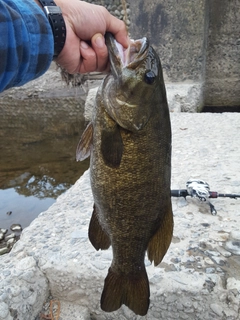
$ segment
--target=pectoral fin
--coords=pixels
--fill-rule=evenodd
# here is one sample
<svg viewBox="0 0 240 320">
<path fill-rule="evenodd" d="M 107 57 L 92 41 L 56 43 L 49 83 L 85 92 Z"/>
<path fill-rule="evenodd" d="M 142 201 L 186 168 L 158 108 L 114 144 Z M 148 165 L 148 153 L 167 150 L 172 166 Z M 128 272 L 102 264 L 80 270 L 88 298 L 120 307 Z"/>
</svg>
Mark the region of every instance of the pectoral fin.
<svg viewBox="0 0 240 320">
<path fill-rule="evenodd" d="M 90 122 L 83 133 L 77 147 L 76 154 L 76 160 L 78 161 L 82 161 L 89 157 L 90 155 L 93 137 L 93 124 Z"/>
<path fill-rule="evenodd" d="M 148 253 L 148 257 L 151 262 L 154 261 L 154 265 L 156 266 L 161 262 L 169 247 L 172 239 L 173 229 L 173 218 L 171 204 L 169 204 L 169 208 L 164 217 L 159 227 L 149 242 L 147 252 Z"/>
<path fill-rule="evenodd" d="M 109 166 L 110 167 L 115 168 L 119 167 L 121 162 L 123 151 L 123 143 L 119 126 L 117 124 L 113 127 L 102 130 L 101 141 L 101 151 L 105 164 Z"/>
<path fill-rule="evenodd" d="M 95 205 L 94 204 L 94 209 L 92 215 L 89 226 L 89 233 L 88 231 L 89 239 L 90 241 L 96 250 L 100 250 L 98 249 L 104 250 L 108 249 L 110 247 L 111 243 L 110 239 L 108 235 L 103 229 L 99 222 L 98 218 L 97 209 Z"/>
</svg>

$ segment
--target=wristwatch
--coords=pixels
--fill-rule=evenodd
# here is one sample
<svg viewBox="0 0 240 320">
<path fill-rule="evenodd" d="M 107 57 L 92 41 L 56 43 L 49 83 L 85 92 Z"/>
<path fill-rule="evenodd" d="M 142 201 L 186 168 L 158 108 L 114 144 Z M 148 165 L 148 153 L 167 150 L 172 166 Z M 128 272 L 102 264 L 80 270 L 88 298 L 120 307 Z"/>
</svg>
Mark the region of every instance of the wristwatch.
<svg viewBox="0 0 240 320">
<path fill-rule="evenodd" d="M 66 37 L 66 26 L 63 18 L 61 9 L 57 6 L 53 0 L 38 0 L 40 4 L 41 4 L 46 15 L 48 19 L 52 29 L 54 40 L 54 54 L 53 58 L 55 58 L 59 55 L 63 48 L 65 43 Z"/>
</svg>

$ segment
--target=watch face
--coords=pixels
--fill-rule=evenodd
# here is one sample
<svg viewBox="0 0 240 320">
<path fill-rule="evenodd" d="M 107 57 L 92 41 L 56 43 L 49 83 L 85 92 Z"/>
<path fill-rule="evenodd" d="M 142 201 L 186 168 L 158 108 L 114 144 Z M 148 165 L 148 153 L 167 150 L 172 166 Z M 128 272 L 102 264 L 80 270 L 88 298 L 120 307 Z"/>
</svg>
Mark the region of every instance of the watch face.
<svg viewBox="0 0 240 320">
<path fill-rule="evenodd" d="M 46 15 L 55 14 L 62 14 L 61 8 L 57 6 L 44 6 L 44 8 L 43 8 L 46 14 Z"/>
</svg>

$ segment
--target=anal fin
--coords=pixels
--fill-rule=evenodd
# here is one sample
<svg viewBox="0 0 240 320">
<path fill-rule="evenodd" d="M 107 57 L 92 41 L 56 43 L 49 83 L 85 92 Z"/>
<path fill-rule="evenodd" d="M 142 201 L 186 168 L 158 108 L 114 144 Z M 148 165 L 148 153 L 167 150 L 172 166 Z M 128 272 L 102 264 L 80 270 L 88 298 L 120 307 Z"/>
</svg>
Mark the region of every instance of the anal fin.
<svg viewBox="0 0 240 320">
<path fill-rule="evenodd" d="M 94 208 L 90 222 L 89 227 L 88 233 L 89 239 L 92 244 L 96 250 L 100 250 L 98 249 L 104 250 L 108 249 L 110 247 L 111 243 L 110 239 L 106 232 L 103 229 L 99 222 L 97 214 L 97 209 L 95 205 L 94 204 Z"/>
<path fill-rule="evenodd" d="M 112 268 L 109 268 L 108 274 L 105 280 L 104 287 L 101 298 L 101 307 L 103 311 L 110 312 L 114 311 L 120 308 L 123 303 L 136 314 L 142 316 L 146 315 L 149 307 L 149 300 L 150 294 L 149 283 L 145 267 L 141 270 L 136 273 L 125 274 L 113 272 Z"/>
<path fill-rule="evenodd" d="M 171 203 L 170 203 L 168 211 L 166 212 L 164 217 L 159 227 L 149 242 L 147 251 L 148 257 L 151 262 L 154 261 L 154 265 L 157 266 L 161 262 L 169 247 L 172 239 L 173 229 L 173 219 Z"/>
</svg>

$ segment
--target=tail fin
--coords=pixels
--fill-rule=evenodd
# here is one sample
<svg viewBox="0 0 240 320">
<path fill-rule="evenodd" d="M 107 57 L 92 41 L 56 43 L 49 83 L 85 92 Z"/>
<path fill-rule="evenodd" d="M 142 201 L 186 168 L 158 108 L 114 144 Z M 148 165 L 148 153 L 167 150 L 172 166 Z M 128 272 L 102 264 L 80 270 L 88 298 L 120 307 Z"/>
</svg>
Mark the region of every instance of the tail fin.
<svg viewBox="0 0 240 320">
<path fill-rule="evenodd" d="M 147 274 L 145 268 L 141 271 L 134 274 L 127 274 L 117 273 L 113 272 L 111 268 L 109 268 L 108 274 L 105 280 L 104 288 L 102 293 L 101 300 L 101 309 L 107 312 L 111 312 L 116 310 L 120 308 L 123 303 L 130 308 L 135 314 L 143 316 L 146 315 L 149 307 L 149 299 L 150 295 L 149 284 Z"/>
</svg>

